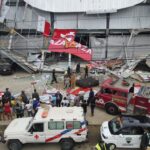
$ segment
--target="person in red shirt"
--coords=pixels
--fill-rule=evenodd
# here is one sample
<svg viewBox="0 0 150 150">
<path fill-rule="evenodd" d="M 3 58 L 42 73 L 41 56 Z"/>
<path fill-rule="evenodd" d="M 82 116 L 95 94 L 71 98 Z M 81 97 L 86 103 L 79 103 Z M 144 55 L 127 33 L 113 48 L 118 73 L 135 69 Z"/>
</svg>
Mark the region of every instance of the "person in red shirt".
<svg viewBox="0 0 150 150">
<path fill-rule="evenodd" d="M 8 120 L 11 120 L 12 119 L 11 108 L 9 100 L 8 102 L 7 100 L 4 104 L 4 113 L 6 117 L 7 115 Z"/>
</svg>

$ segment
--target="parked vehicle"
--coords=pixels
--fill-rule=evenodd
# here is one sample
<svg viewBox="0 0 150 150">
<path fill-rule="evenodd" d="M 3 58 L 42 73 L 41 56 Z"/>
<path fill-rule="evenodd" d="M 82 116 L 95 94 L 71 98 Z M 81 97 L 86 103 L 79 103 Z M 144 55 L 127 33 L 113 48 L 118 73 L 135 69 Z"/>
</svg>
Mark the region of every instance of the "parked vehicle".
<svg viewBox="0 0 150 150">
<path fill-rule="evenodd" d="M 13 120 L 8 126 L 4 132 L 4 136 L 2 138 L 2 142 L 6 141 L 8 146 L 8 150 L 21 150 L 23 144 L 30 143 L 60 143 L 61 147 L 62 150 L 71 150 L 76 142 L 83 142 L 87 140 L 87 136 L 88 132 L 86 121 L 84 117 L 82 108 L 80 107 L 51 107 L 48 109 L 40 108 L 34 118 L 30 117 L 24 118 L 18 118 Z"/>
<path fill-rule="evenodd" d="M 3 75 L 9 75 L 13 73 L 12 64 L 13 63 L 11 63 L 5 59 L 0 59 L 0 74 Z"/>
<path fill-rule="evenodd" d="M 112 79 L 106 79 L 101 85 L 100 90 L 95 96 L 96 100 L 96 104 L 98 107 L 102 107 L 105 108 L 106 112 L 110 114 L 115 115 L 119 114 L 121 112 L 126 112 L 130 111 L 130 113 L 137 113 L 150 115 L 150 87 L 145 87 L 137 85 L 135 85 L 134 90 L 135 91 L 134 95 L 130 100 L 129 97 L 129 89 L 131 85 L 129 83 L 129 86 L 122 86 L 120 80 L 114 82 Z"/>
<path fill-rule="evenodd" d="M 141 138 L 144 132 L 144 128 L 148 129 L 149 133 L 150 131 L 150 118 L 145 116 L 135 116 L 127 115 L 123 115 L 119 117 L 116 117 L 113 119 L 112 120 L 103 122 L 100 128 L 100 135 L 102 139 L 105 143 L 114 147 L 121 148 L 140 148 Z M 149 143 L 150 145 L 150 142 Z"/>
</svg>

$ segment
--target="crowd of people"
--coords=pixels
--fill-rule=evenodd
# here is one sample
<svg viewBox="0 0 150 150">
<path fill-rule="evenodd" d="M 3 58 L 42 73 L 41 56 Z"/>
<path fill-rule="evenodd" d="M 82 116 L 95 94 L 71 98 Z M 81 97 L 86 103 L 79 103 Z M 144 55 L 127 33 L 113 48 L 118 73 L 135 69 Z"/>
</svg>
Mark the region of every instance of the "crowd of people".
<svg viewBox="0 0 150 150">
<path fill-rule="evenodd" d="M 2 98 L 0 101 L 0 120 L 10 120 L 14 118 L 15 117 L 19 118 L 20 117 L 29 116 L 34 116 L 40 106 L 40 98 L 38 93 L 35 88 L 30 99 L 27 95 L 25 92 L 26 91 L 21 91 L 20 95 L 17 98 L 13 96 L 7 87 Z M 84 114 L 86 115 L 87 111 L 87 106 L 89 106 L 90 104 L 91 110 L 91 116 L 94 116 L 95 101 L 94 97 L 94 93 L 92 89 L 91 89 L 88 100 L 85 100 L 83 95 L 78 94 L 78 95 L 75 96 L 74 100 L 72 100 L 69 93 L 64 96 L 63 98 L 63 96 L 59 91 L 55 94 L 56 100 L 55 106 L 58 107 L 62 107 L 79 106 L 83 107 Z M 78 63 L 74 72 L 72 70 L 69 66 L 67 69 L 67 71 L 65 75 L 64 76 L 64 89 L 73 88 L 71 89 L 75 88 L 76 79 L 76 75 L 81 74 L 80 63 Z M 55 69 L 53 69 L 52 73 L 52 77 L 51 84 L 56 83 L 58 83 L 55 71 Z M 89 67 L 85 66 L 84 71 L 84 78 L 87 78 L 88 76 L 88 68 Z"/>
<path fill-rule="evenodd" d="M 83 94 L 77 94 L 74 98 L 73 100 L 71 96 L 69 93 L 65 94 L 67 95 L 63 97 L 63 95 L 59 92 L 61 91 L 57 91 L 56 95 L 55 93 L 56 99 L 56 107 L 71 107 L 69 106 L 73 107 L 72 106 L 82 107 L 83 109 L 84 115 L 86 116 L 88 106 L 90 106 L 91 112 L 91 116 L 94 116 L 95 103 L 95 99 L 96 101 L 94 94 L 95 96 L 95 94 L 92 88 L 91 87 L 89 94 L 88 99 L 85 99 Z"/>
<path fill-rule="evenodd" d="M 76 67 L 75 71 L 71 71 L 73 70 L 69 67 L 68 67 L 66 72 L 64 76 L 64 89 L 73 88 L 75 88 L 76 82 L 76 75 L 80 74 L 81 73 L 80 64 L 79 62 L 76 66 Z M 57 78 L 56 73 L 54 68 L 52 71 L 52 77 L 51 84 L 55 83 L 53 82 L 57 83 L 58 83 L 58 82 Z M 88 76 L 88 71 L 89 73 L 88 66 L 85 66 L 84 71 L 84 78 L 87 78 Z"/>
<path fill-rule="evenodd" d="M 11 120 L 16 117 L 19 118 L 24 117 L 25 115 L 30 117 L 34 116 L 37 111 L 39 106 L 40 106 L 40 101 L 39 95 L 36 90 L 35 88 L 34 91 L 32 94 L 32 98 L 30 100 L 27 96 L 25 92 L 26 91 L 21 91 L 20 95 L 16 98 L 13 96 L 9 90 L 9 88 L 6 88 L 6 89 L 3 95 L 2 94 L 2 99 L 0 101 L 0 120 Z"/>
<path fill-rule="evenodd" d="M 16 98 L 13 96 L 12 95 L 8 88 L 7 87 L 2 98 L 0 101 L 0 120 L 11 120 L 14 118 L 20 118 L 25 116 L 27 117 L 31 117 L 35 115 L 37 111 L 40 106 L 40 97 L 35 88 L 33 92 L 31 98 L 28 98 L 26 93 L 24 92 L 26 91 L 21 91 L 20 95 Z M 83 94 L 80 94 L 76 95 L 72 100 L 72 96 L 68 93 L 64 96 L 59 92 L 61 91 L 57 91 L 55 95 L 56 101 L 55 105 L 51 104 L 54 107 L 74 107 L 72 106 L 82 107 L 83 109 L 84 115 L 86 116 L 87 111 L 87 107 L 90 106 L 91 110 L 91 116 L 94 116 L 95 101 L 93 89 L 91 87 L 91 91 L 90 89 L 88 100 L 85 100 Z"/>
</svg>

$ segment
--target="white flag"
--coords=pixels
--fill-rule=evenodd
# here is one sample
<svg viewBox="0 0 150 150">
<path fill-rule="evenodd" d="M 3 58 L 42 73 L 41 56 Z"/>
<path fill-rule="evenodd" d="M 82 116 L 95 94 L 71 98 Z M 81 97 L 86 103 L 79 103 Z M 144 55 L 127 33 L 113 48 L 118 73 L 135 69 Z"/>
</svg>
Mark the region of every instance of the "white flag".
<svg viewBox="0 0 150 150">
<path fill-rule="evenodd" d="M 38 17 L 38 22 L 37 27 L 37 31 L 42 32 L 44 32 L 45 24 L 45 20 L 46 22 L 45 17 L 39 16 Z"/>
</svg>

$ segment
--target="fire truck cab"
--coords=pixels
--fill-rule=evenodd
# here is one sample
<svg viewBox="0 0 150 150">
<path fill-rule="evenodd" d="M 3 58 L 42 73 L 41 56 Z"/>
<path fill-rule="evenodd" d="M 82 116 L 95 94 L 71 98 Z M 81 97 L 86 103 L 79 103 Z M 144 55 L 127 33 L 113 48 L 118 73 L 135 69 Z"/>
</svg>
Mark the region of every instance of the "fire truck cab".
<svg viewBox="0 0 150 150">
<path fill-rule="evenodd" d="M 150 115 L 150 87 L 144 87 L 138 84 L 135 84 L 133 97 L 129 98 L 129 90 L 131 86 L 131 84 L 124 86 L 126 85 L 122 85 L 122 80 L 115 80 L 115 81 L 111 78 L 109 78 L 102 83 L 99 91 L 95 96 L 96 100 L 96 104 L 98 107 L 102 107 L 105 108 L 106 112 L 110 114 L 115 115 L 119 114 L 121 112 L 126 113 L 130 112 L 130 114 L 133 113 L 135 114 L 136 113 L 144 115 Z"/>
</svg>

